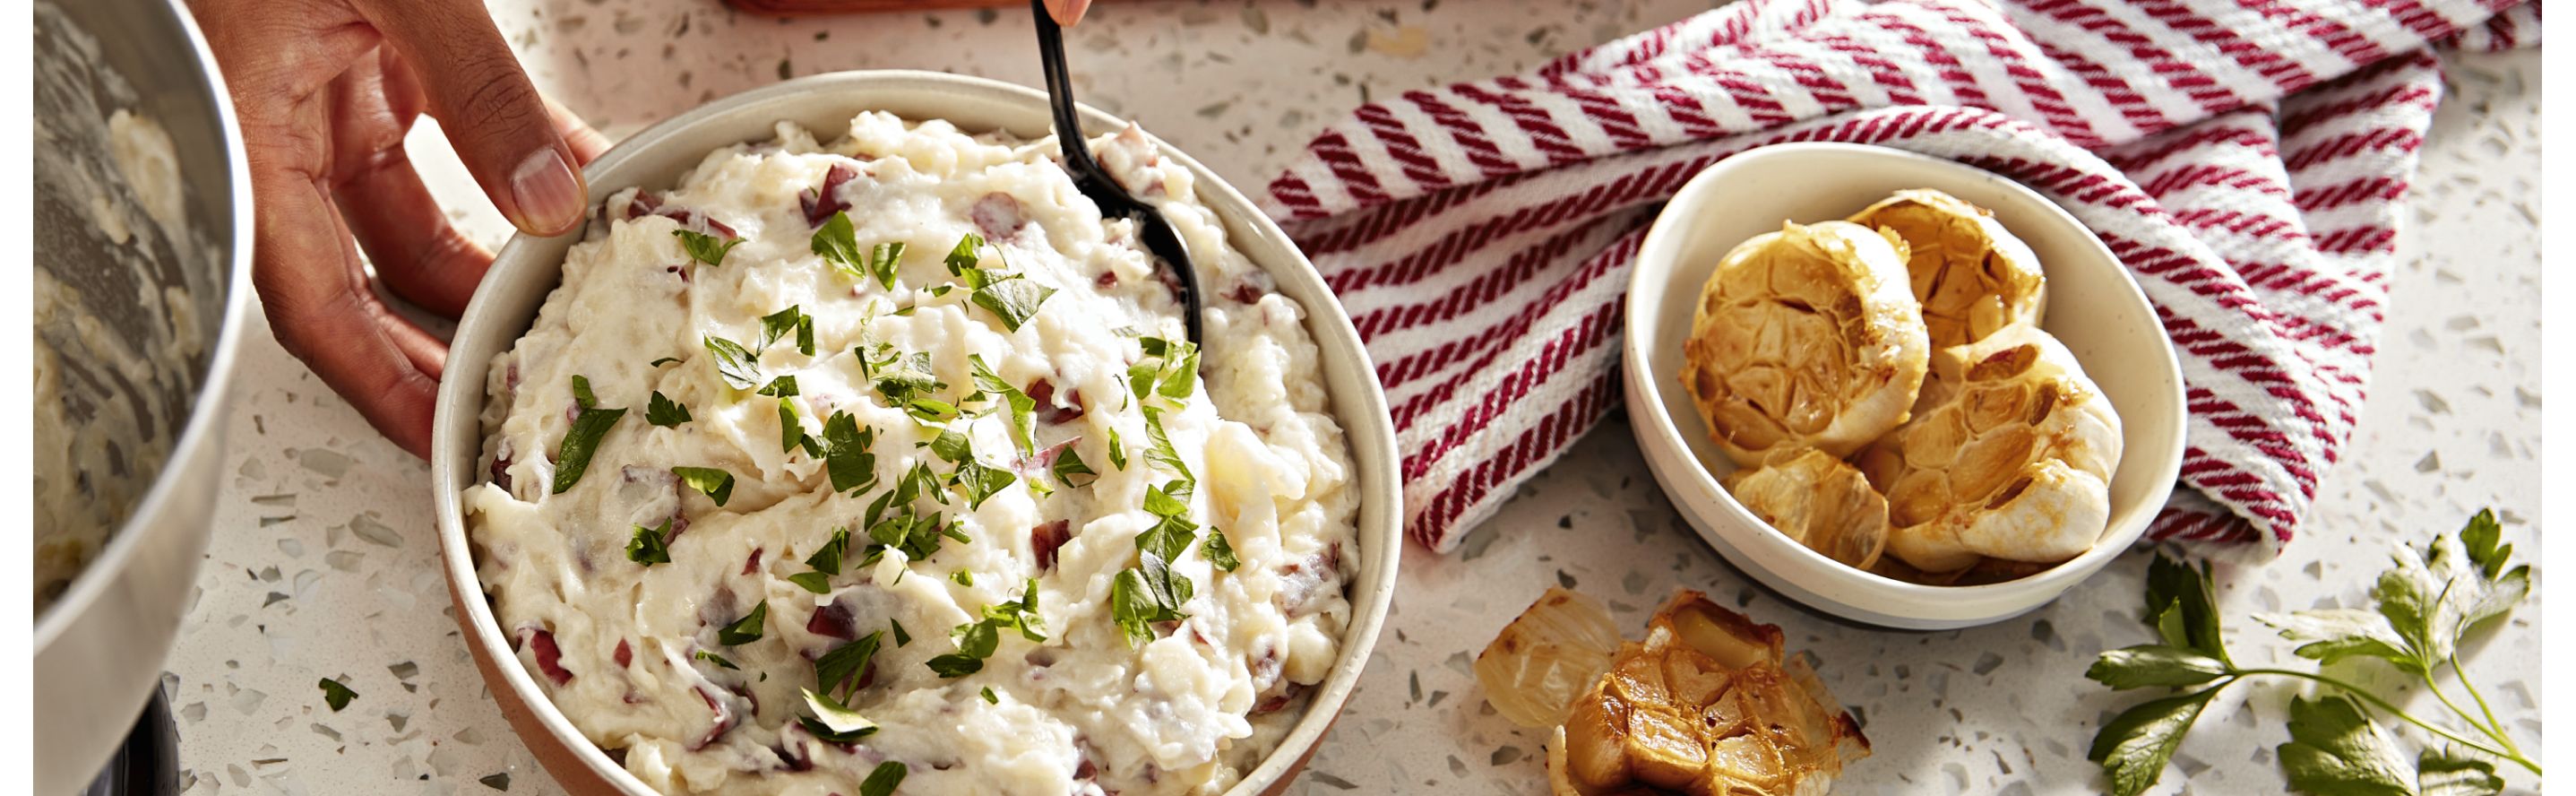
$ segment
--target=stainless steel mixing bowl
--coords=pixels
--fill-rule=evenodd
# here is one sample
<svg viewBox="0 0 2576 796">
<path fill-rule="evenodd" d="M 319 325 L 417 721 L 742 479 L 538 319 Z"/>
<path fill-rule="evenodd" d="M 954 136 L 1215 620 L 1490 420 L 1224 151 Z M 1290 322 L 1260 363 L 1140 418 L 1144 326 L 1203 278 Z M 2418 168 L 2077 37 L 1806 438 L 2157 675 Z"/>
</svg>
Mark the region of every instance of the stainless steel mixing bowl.
<svg viewBox="0 0 2576 796">
<path fill-rule="evenodd" d="M 225 394 L 247 307 L 251 204 L 245 157 L 229 99 L 206 44 L 185 8 L 166 0 L 45 0 L 37 9 L 37 69 L 57 68 L 83 76 L 89 87 L 39 85 L 35 114 L 107 113 L 121 107 L 156 120 L 170 135 L 184 190 L 184 212 L 191 234 L 177 243 L 147 233 L 121 245 L 100 234 L 84 203 L 57 184 L 37 179 L 34 205 L 38 268 L 81 293 L 82 309 L 112 328 L 142 327 L 141 290 L 184 285 L 202 345 L 186 364 L 184 386 L 118 398 L 162 403 L 185 422 L 148 432 L 173 441 L 166 462 L 120 527 L 74 581 L 35 618 L 35 793 L 73 793 L 100 771 L 158 684 L 163 661 L 177 633 L 207 540 L 226 417 Z M 136 269 L 123 262 L 138 255 L 119 246 L 151 246 L 152 268 Z M 103 89 L 101 72 L 113 72 L 133 88 L 125 97 Z M 94 47 L 62 33 L 65 20 L 95 42 Z M 55 141 L 56 148 L 101 147 L 103 142 Z M 35 157 L 62 156 L 40 148 Z"/>
</svg>

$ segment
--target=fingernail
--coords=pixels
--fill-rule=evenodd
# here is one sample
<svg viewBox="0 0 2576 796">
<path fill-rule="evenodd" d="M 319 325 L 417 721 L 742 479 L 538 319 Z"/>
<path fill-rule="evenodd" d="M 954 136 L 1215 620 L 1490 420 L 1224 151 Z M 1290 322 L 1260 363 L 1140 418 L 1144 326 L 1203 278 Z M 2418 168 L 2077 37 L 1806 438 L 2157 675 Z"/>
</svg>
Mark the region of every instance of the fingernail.
<svg viewBox="0 0 2576 796">
<path fill-rule="evenodd" d="M 531 153 L 511 174 L 510 183 L 514 208 L 510 218 L 516 226 L 529 233 L 548 235 L 565 231 L 581 219 L 586 201 L 585 192 L 580 176 L 556 147 L 548 146 Z"/>
</svg>

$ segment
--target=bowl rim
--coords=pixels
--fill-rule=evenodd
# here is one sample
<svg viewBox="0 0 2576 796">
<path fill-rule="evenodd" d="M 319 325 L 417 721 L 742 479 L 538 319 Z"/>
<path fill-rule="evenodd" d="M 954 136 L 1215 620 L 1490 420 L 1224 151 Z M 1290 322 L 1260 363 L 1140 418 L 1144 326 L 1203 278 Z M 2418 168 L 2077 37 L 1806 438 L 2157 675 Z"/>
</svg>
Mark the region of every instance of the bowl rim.
<svg viewBox="0 0 2576 796">
<path fill-rule="evenodd" d="M 1395 435 L 1381 384 L 1356 329 L 1301 249 L 1249 198 L 1189 154 L 1148 132 L 1161 153 L 1192 172 L 1200 200 L 1226 222 L 1229 243 L 1245 249 L 1243 230 L 1273 241 L 1289 256 L 1282 262 L 1252 261 L 1287 289 L 1292 285 L 1328 302 L 1304 301 L 1308 331 L 1322 354 L 1347 361 L 1357 379 L 1348 395 L 1330 388 L 1333 416 L 1352 452 L 1351 488 L 1357 497 L 1354 540 L 1377 551 L 1345 585 L 1353 599 L 1339 655 L 1288 732 L 1225 793 L 1246 796 L 1283 784 L 1306 763 L 1359 681 L 1391 608 L 1403 542 L 1400 482 L 1395 473 Z M 451 466 L 459 455 L 480 461 L 479 417 L 461 416 L 461 406 L 487 387 L 481 378 L 454 378 L 460 370 L 487 371 L 488 359 L 460 369 L 452 359 L 437 396 L 430 467 L 441 558 L 465 623 L 471 627 L 464 642 L 493 659 L 484 679 L 494 670 L 535 721 L 592 772 L 626 794 L 656 794 L 570 722 L 516 658 L 485 597 L 463 521 L 462 492 L 474 484 L 470 467 Z M 621 140 L 585 168 L 586 179 L 615 173 L 648 151 L 700 125 L 735 123 L 733 117 L 785 98 L 841 91 L 910 91 L 1044 109 L 1048 98 L 1042 90 L 987 78 L 921 70 L 882 69 L 830 72 L 804 76 L 721 97 L 674 115 Z M 524 322 L 512 320 L 508 332 L 495 332 L 494 291 L 478 291 L 457 323 L 456 340 L 503 333 L 502 351 L 525 332 Z M 537 238 L 517 232 L 499 252 L 485 282 L 508 269 L 561 268 L 560 262 L 539 262 L 528 252 Z M 1086 132 L 1126 127 L 1131 122 L 1088 105 L 1077 107 Z M 590 179 L 593 198 L 633 186 Z M 462 433 L 450 430 L 457 423 L 473 424 L 472 444 L 460 450 Z M 1369 461 L 1362 453 L 1381 450 L 1388 461 Z"/>
<path fill-rule="evenodd" d="M 1673 262 L 1647 262 L 1697 216 L 1702 196 L 1718 191 L 1732 173 L 1765 160 L 1835 156 L 1900 161 L 1994 187 L 2025 200 L 2043 215 L 2043 224 L 2074 231 L 2088 258 L 2107 264 L 2120 276 L 2119 298 L 2146 310 L 2140 317 L 2154 326 L 2153 306 L 2129 270 L 2090 229 L 2059 204 L 2016 180 L 1958 161 L 1885 146 L 1836 142 L 1786 142 L 1753 147 L 1712 163 L 1683 185 L 1659 212 L 1640 245 L 1638 266 L 1631 271 L 1623 339 L 1623 362 L 1633 410 L 1642 410 L 1644 418 L 1631 424 L 1644 447 L 1674 447 L 1674 456 L 1689 465 L 1665 480 L 1668 491 L 1685 487 L 1714 502 L 1734 525 L 1760 530 L 1724 544 L 1755 540 L 1807 568 L 1894 600 L 2009 600 L 2036 593 L 2053 596 L 2096 573 L 2108 560 L 2126 552 L 2148 529 L 2178 476 L 2188 423 L 2177 423 L 2165 443 L 2171 453 L 2144 475 L 2155 480 L 2141 518 L 2110 530 L 2088 551 L 2041 572 L 2008 581 L 1960 586 L 1912 583 L 1853 568 L 1786 538 L 1742 506 L 1690 450 L 1664 400 L 1661 381 L 1650 374 L 1644 330 L 1661 322 L 1654 297 L 1642 295 L 1649 274 L 1671 271 Z M 2168 335 L 2159 327 L 2153 329 L 2160 360 L 2127 366 L 2155 368 L 2171 388 L 2144 397 L 2167 408 L 2185 405 L 2179 361 Z M 1965 622 L 1973 624 L 2009 618 L 2043 601 Z M 1801 600 L 1816 608 L 1863 621 L 1842 608 Z M 1705 524 L 1699 530 L 1709 543 L 1722 533 Z M 2145 431 L 2124 423 L 2123 439 Z M 1676 506 L 1690 512 L 1689 500 L 1675 500 Z M 2049 301 L 2061 300 L 2052 290 Z"/>
</svg>

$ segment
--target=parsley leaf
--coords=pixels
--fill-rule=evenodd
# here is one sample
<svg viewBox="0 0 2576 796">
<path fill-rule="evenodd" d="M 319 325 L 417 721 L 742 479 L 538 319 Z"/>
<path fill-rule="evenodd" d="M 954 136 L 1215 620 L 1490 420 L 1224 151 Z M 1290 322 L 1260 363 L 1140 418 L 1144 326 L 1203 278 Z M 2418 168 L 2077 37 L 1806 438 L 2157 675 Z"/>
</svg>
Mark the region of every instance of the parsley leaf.
<svg viewBox="0 0 2576 796">
<path fill-rule="evenodd" d="M 951 580 L 962 586 L 972 587 L 974 583 L 974 579 L 971 570 L 961 569 L 952 572 L 951 576 Z"/>
<path fill-rule="evenodd" d="M 765 352 L 766 348 L 781 339 L 797 333 L 800 326 L 810 326 L 810 319 L 801 312 L 801 305 L 791 305 L 790 307 L 762 317 L 762 341 L 758 350 Z M 810 345 L 805 352 L 810 355 Z M 810 338 L 810 330 L 805 334 Z"/>
<path fill-rule="evenodd" d="M 712 266 L 720 266 L 731 249 L 743 243 L 743 238 L 721 239 L 716 236 L 678 228 L 672 232 L 679 239 L 684 250 L 692 260 Z"/>
<path fill-rule="evenodd" d="M 981 236 L 973 233 L 966 233 L 944 257 L 944 262 L 952 276 L 962 276 L 971 271 L 977 270 L 980 259 L 978 252 L 985 242 Z"/>
<path fill-rule="evenodd" d="M 1131 391 L 1139 397 L 1161 396 L 1175 400 L 1187 399 L 1194 394 L 1199 363 L 1199 347 L 1186 340 L 1167 340 L 1157 337 L 1143 337 L 1138 341 L 1145 358 L 1129 368 Z"/>
<path fill-rule="evenodd" d="M 830 538 L 805 560 L 806 564 L 815 570 L 831 575 L 838 575 L 842 570 L 842 562 L 849 539 L 849 532 L 847 528 L 835 528 Z"/>
<path fill-rule="evenodd" d="M 610 409 L 582 408 L 568 428 L 558 449 L 556 469 L 552 485 L 552 493 L 560 494 L 568 490 L 581 479 L 597 446 L 628 410 L 622 408 Z"/>
<path fill-rule="evenodd" d="M 1055 292 L 1054 288 L 1039 285 L 1017 274 L 997 279 L 975 289 L 970 298 L 972 303 L 993 313 L 1008 331 L 1016 332 L 1037 312 L 1041 304 Z"/>
<path fill-rule="evenodd" d="M 834 648 L 817 659 L 814 664 L 817 680 L 817 693 L 830 700 L 835 694 L 843 694 L 844 701 L 855 692 L 874 656 L 880 648 L 883 631 L 874 631 L 861 638 Z"/>
<path fill-rule="evenodd" d="M 693 419 L 689 409 L 685 404 L 674 401 L 658 391 L 654 391 L 651 396 L 646 417 L 647 422 L 657 427 L 675 427 Z"/>
<path fill-rule="evenodd" d="M 896 620 L 890 618 L 889 621 L 897 646 L 904 646 L 909 644 L 911 637 L 907 630 Z"/>
<path fill-rule="evenodd" d="M 819 571 L 808 571 L 789 575 L 784 579 L 812 593 L 819 594 L 828 594 L 831 590 L 829 580 L 832 574 Z"/>
<path fill-rule="evenodd" d="M 862 429 L 851 414 L 836 411 L 826 420 L 823 433 L 827 469 L 834 491 L 845 492 L 870 488 L 876 484 L 875 457 L 871 450 L 876 430 L 871 426 Z"/>
<path fill-rule="evenodd" d="M 762 383 L 756 356 L 739 344 L 721 337 L 704 336 L 701 343 L 710 354 L 721 378 L 735 390 L 753 390 Z"/>
<path fill-rule="evenodd" d="M 959 626 L 952 634 L 959 651 L 932 657 L 925 664 L 944 679 L 963 677 L 980 671 L 985 661 L 998 646 L 998 630 L 990 623 L 976 622 Z"/>
<path fill-rule="evenodd" d="M 893 761 L 885 761 L 876 766 L 860 785 L 860 796 L 892 796 L 908 774 L 908 768 L 904 763 Z"/>
<path fill-rule="evenodd" d="M 1097 474 L 1086 465 L 1076 450 L 1066 445 L 1059 453 L 1051 468 L 1055 478 L 1069 486 L 1077 487 L 1081 485 L 1073 482 L 1074 476 L 1084 476 L 1096 478 Z"/>
<path fill-rule="evenodd" d="M 781 430 L 782 452 L 790 452 L 802 447 L 809 457 L 821 458 L 826 454 L 818 443 L 809 437 L 802 424 L 801 417 L 789 397 L 779 397 L 778 411 Z"/>
<path fill-rule="evenodd" d="M 333 712 L 341 712 L 358 694 L 336 679 L 322 678 L 318 684 L 324 695 L 324 699 Z"/>
<path fill-rule="evenodd" d="M 2428 749 L 2419 754 L 2417 779 L 2418 789 L 2423 796 L 2494 796 L 2502 791 L 2505 784 L 2502 778 L 2496 775 L 2494 764 L 2485 761 L 2456 755 L 2447 750 Z"/>
<path fill-rule="evenodd" d="M 982 688 L 980 692 L 981 697 L 989 704 L 998 705 L 999 701 L 998 697 L 994 691 L 988 686 Z"/>
<path fill-rule="evenodd" d="M 788 374 L 776 377 L 757 391 L 759 395 L 785 398 L 801 394 L 795 374 Z"/>
<path fill-rule="evenodd" d="M 1157 636 L 1151 626 L 1154 622 L 1180 619 L 1156 602 L 1141 570 L 1131 568 L 1120 571 L 1113 583 L 1112 598 L 1113 618 L 1132 646 L 1154 640 Z"/>
<path fill-rule="evenodd" d="M 1127 467 L 1128 460 L 1123 442 L 1115 427 L 1109 427 L 1107 431 L 1108 454 L 1115 469 L 1122 471 Z"/>
<path fill-rule="evenodd" d="M 2190 649 L 2157 644 L 2131 646 L 2102 653 L 2086 672 L 2087 677 L 2117 690 L 2154 686 L 2175 687 L 2196 685 L 2230 675 L 2233 670 L 2224 662 Z"/>
<path fill-rule="evenodd" d="M 677 357 L 666 356 L 654 360 L 648 363 L 648 367 L 654 368 L 658 368 L 664 365 L 678 363 L 684 361 Z"/>
<path fill-rule="evenodd" d="M 2295 697 L 2290 705 L 2288 723 L 2291 740 L 2276 749 L 2290 789 L 2315 794 L 2387 794 L 2391 796 L 2415 796 L 2403 768 L 2405 762 L 2386 735 L 2347 696 L 2331 695 L 2314 699 Z"/>
<path fill-rule="evenodd" d="M 694 658 L 710 662 L 724 669 L 733 670 L 739 670 L 738 666 L 724 657 L 709 650 L 699 650 L 694 654 Z"/>
<path fill-rule="evenodd" d="M 1228 572 L 1236 571 L 1240 566 L 1240 562 L 1222 530 L 1211 529 L 1202 548 L 1202 553 L 1215 567 Z"/>
<path fill-rule="evenodd" d="M 2229 660 L 2219 630 L 2219 622 L 2206 562 L 2198 570 L 2158 554 L 2148 573 L 2146 620 L 2157 629 L 2167 645 L 2192 649 L 2224 662 Z"/>
<path fill-rule="evenodd" d="M 719 507 L 725 506 L 736 479 L 731 473 L 719 468 L 678 466 L 670 469 L 688 486 L 705 494 Z"/>
<path fill-rule="evenodd" d="M 2114 795 L 2134 796 L 2155 783 L 2182 739 L 2208 703 L 2224 686 L 2216 686 L 2195 692 L 2152 700 L 2132 707 L 2105 723 L 2093 742 L 2087 758 L 2102 764 L 2111 782 Z"/>
<path fill-rule="evenodd" d="M 1163 467 L 1177 474 L 1183 482 L 1195 483 L 1194 475 L 1167 436 L 1160 420 L 1162 410 L 1149 406 L 1144 408 L 1149 441 L 1146 457 L 1149 462 Z"/>
<path fill-rule="evenodd" d="M 571 379 L 572 389 L 577 407 L 581 409 L 590 409 L 595 407 L 597 402 L 589 382 L 585 376 L 575 375 Z"/>
<path fill-rule="evenodd" d="M 964 489 L 971 509 L 979 509 L 982 502 L 1007 488 L 1018 480 L 1009 470 L 987 466 L 971 459 L 959 466 L 953 477 L 953 481 Z"/>
<path fill-rule="evenodd" d="M 1010 426 L 1012 438 L 1022 457 L 1035 456 L 1033 437 L 1034 399 L 1023 391 L 995 374 L 978 355 L 969 356 L 974 381 L 980 390 L 1002 396 L 1010 412 Z"/>
<path fill-rule="evenodd" d="M 667 545 L 671 522 L 666 519 L 658 527 L 648 528 L 639 524 L 633 527 L 633 535 L 627 547 L 627 556 L 631 561 L 647 567 L 657 563 L 671 563 Z"/>
<path fill-rule="evenodd" d="M 802 689 L 802 694 L 809 708 L 815 715 L 811 717 L 799 717 L 799 724 L 822 740 L 835 743 L 852 743 L 877 731 L 879 727 L 872 721 L 825 693 L 819 693 L 812 689 Z M 840 648 L 847 649 L 858 642 Z"/>
<path fill-rule="evenodd" d="M 726 645 L 738 645 L 750 643 L 758 640 L 764 636 L 767 611 L 766 602 L 762 601 L 753 610 L 738 620 L 720 629 L 718 633 L 719 642 Z"/>
<path fill-rule="evenodd" d="M 862 261 L 855 239 L 854 228 L 845 211 L 836 212 L 815 231 L 810 238 L 809 249 L 840 271 L 856 279 L 864 279 L 867 275 L 862 269 Z M 885 285 L 889 289 L 893 287 L 890 283 Z"/>
<path fill-rule="evenodd" d="M 893 290 L 901 259 L 906 249 L 906 244 L 899 241 L 877 243 L 872 247 L 868 258 L 867 269 L 886 290 Z"/>
</svg>

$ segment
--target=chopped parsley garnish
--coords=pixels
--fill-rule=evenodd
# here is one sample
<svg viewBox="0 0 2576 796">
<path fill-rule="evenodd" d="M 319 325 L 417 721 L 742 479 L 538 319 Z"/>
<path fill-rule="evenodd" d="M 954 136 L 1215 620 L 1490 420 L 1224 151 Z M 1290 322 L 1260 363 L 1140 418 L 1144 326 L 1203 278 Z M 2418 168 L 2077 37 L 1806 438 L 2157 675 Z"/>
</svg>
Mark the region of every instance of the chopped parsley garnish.
<svg viewBox="0 0 2576 796">
<path fill-rule="evenodd" d="M 802 695 L 815 716 L 799 716 L 799 724 L 819 739 L 834 743 L 853 743 L 879 730 L 875 723 L 827 694 L 817 692 L 813 689 L 802 689 Z M 856 641 L 850 645 L 844 645 L 843 650 L 856 645 Z"/>
<path fill-rule="evenodd" d="M 854 696 L 873 657 L 880 647 L 883 631 L 874 631 L 854 641 L 835 648 L 816 659 L 814 664 L 817 681 L 815 694 L 833 702 L 835 706 L 846 704 Z"/>
<path fill-rule="evenodd" d="M 971 459 L 958 467 L 952 481 L 965 491 L 970 509 L 979 509 L 982 502 L 1016 482 L 1016 476 L 1008 470 L 987 466 Z"/>
<path fill-rule="evenodd" d="M 1073 478 L 1077 476 L 1096 478 L 1097 474 L 1087 466 L 1075 449 L 1068 445 L 1059 452 L 1051 469 L 1057 480 L 1069 486 L 1077 487 L 1083 485 L 1074 483 Z M 1086 479 L 1085 484 L 1091 482 Z"/>
<path fill-rule="evenodd" d="M 839 574 L 842 570 L 842 563 L 849 539 L 849 530 L 845 527 L 834 528 L 830 538 L 805 560 L 806 564 L 815 570 L 834 575 Z"/>
<path fill-rule="evenodd" d="M 989 686 L 981 688 L 980 693 L 981 697 L 989 704 L 995 705 L 999 704 L 998 696 Z"/>
<path fill-rule="evenodd" d="M 705 336 L 702 343 L 713 359 L 720 376 L 728 385 L 738 390 L 753 390 L 762 383 L 756 356 L 739 344 L 721 337 Z"/>
<path fill-rule="evenodd" d="M 980 671 L 984 663 L 997 649 L 1001 629 L 1017 629 L 1028 641 L 1039 642 L 1045 641 L 1044 623 L 1037 611 L 1037 588 L 1035 579 L 1027 580 L 1021 600 L 985 606 L 978 621 L 956 627 L 951 634 L 958 651 L 931 658 L 926 665 L 943 678 L 962 677 Z"/>
<path fill-rule="evenodd" d="M 1122 438 L 1114 426 L 1107 429 L 1108 441 L 1108 452 L 1114 468 L 1123 471 L 1127 466 L 1128 460 Z"/>
<path fill-rule="evenodd" d="M 677 357 L 666 356 L 654 360 L 648 363 L 648 367 L 657 368 L 667 364 L 678 363 L 684 361 Z"/>
<path fill-rule="evenodd" d="M 746 644 L 759 640 L 764 635 L 767 612 L 766 602 L 762 601 L 753 610 L 735 622 L 719 630 L 718 635 L 719 642 L 728 646 Z"/>
<path fill-rule="evenodd" d="M 323 693 L 326 704 L 336 713 L 344 709 L 359 694 L 336 679 L 322 678 L 318 684 Z"/>
<path fill-rule="evenodd" d="M 1194 484 L 1177 480 L 1158 487 L 1149 485 L 1143 508 L 1160 519 L 1155 525 L 1136 536 L 1140 566 L 1120 572 L 1113 584 L 1112 599 L 1113 617 L 1132 644 L 1153 640 L 1152 623 L 1188 618 L 1180 609 L 1194 594 L 1194 584 L 1172 567 L 1195 539 L 1196 524 L 1189 519 L 1187 497 Z"/>
<path fill-rule="evenodd" d="M 861 784 L 859 796 L 892 796 L 908 774 L 908 768 L 904 763 L 893 761 L 885 761 L 878 765 Z"/>
<path fill-rule="evenodd" d="M 1146 358 L 1129 367 L 1130 388 L 1139 397 L 1161 396 L 1175 400 L 1185 399 L 1194 394 L 1199 361 L 1199 348 L 1186 340 L 1167 340 L 1156 337 L 1144 337 L 1138 341 Z"/>
<path fill-rule="evenodd" d="M 900 260 L 906 249 L 906 244 L 901 241 L 876 243 L 871 249 L 868 257 L 867 270 L 886 289 L 891 290 L 894 286 Z"/>
<path fill-rule="evenodd" d="M 606 409 L 592 407 L 585 407 L 580 409 L 567 431 L 558 450 L 557 465 L 552 485 L 552 493 L 559 494 L 565 492 L 580 480 L 587 468 L 592 455 L 601 441 L 628 410 L 624 408 Z"/>
<path fill-rule="evenodd" d="M 961 463 L 972 460 L 971 439 L 956 428 L 946 428 L 930 443 L 929 448 L 933 454 L 946 461 L 953 463 Z"/>
<path fill-rule="evenodd" d="M 792 305 L 786 309 L 762 317 L 762 342 L 759 350 L 765 351 L 767 347 L 791 335 L 795 335 L 800 339 L 799 351 L 809 356 L 813 354 L 813 347 L 811 343 L 811 318 L 801 313 L 801 305 Z"/>
<path fill-rule="evenodd" d="M 673 231 L 687 254 L 692 260 L 712 266 L 720 266 L 731 249 L 745 241 L 739 238 L 725 240 L 716 236 L 683 229 Z"/>
<path fill-rule="evenodd" d="M 865 279 L 867 274 L 862 268 L 863 262 L 856 243 L 854 229 L 846 211 L 836 212 L 812 234 L 809 249 L 842 272 L 856 279 Z M 885 277 L 886 288 L 891 289 L 891 274 Z"/>
<path fill-rule="evenodd" d="M 826 452 L 805 430 L 799 413 L 789 397 L 779 397 L 778 410 L 781 429 L 782 452 L 790 452 L 802 447 L 809 457 L 823 458 Z"/>
<path fill-rule="evenodd" d="M 872 349 L 854 349 L 853 353 L 861 360 L 863 375 L 869 378 L 888 406 L 909 408 L 918 401 L 928 400 L 947 386 L 933 375 L 932 360 L 927 352 L 916 352 L 908 356 L 899 355 L 890 344 L 880 343 Z M 954 407 L 948 407 L 949 414 L 954 414 Z"/>
<path fill-rule="evenodd" d="M 677 466 L 670 469 L 688 486 L 705 494 L 720 508 L 725 505 L 735 484 L 735 478 L 731 473 L 719 468 Z"/>
<path fill-rule="evenodd" d="M 953 572 L 951 576 L 952 581 L 962 586 L 971 587 L 974 585 L 974 580 L 971 570 L 960 569 Z"/>
<path fill-rule="evenodd" d="M 968 272 L 977 271 L 979 267 L 980 257 L 977 251 L 986 243 L 982 237 L 973 233 L 967 233 L 953 246 L 951 251 L 945 255 L 944 262 L 951 275 L 964 277 Z"/>
<path fill-rule="evenodd" d="M 651 396 L 646 417 L 647 422 L 657 427 L 674 427 L 694 419 L 687 405 L 674 401 L 658 391 L 654 391 Z"/>
<path fill-rule="evenodd" d="M 891 628 L 897 647 L 908 645 L 911 639 L 910 633 L 897 621 L 889 619 Z"/>
<path fill-rule="evenodd" d="M 724 657 L 709 650 L 699 650 L 693 655 L 697 659 L 710 662 L 724 669 L 733 670 L 739 670 L 738 666 Z"/>
<path fill-rule="evenodd" d="M 759 395 L 778 397 L 783 398 L 795 396 L 800 394 L 799 388 L 796 377 L 792 374 L 777 376 L 757 391 Z"/>
<path fill-rule="evenodd" d="M 654 564 L 671 562 L 668 547 L 668 539 L 671 523 L 667 518 L 657 527 L 648 528 L 639 524 L 633 527 L 633 535 L 627 547 L 627 556 L 631 561 L 648 567 Z"/>
<path fill-rule="evenodd" d="M 827 469 L 833 488 L 837 493 L 868 489 L 876 485 L 875 456 L 870 450 L 876 433 L 873 427 L 861 427 L 851 414 L 836 411 L 825 422 L 823 436 Z"/>
<path fill-rule="evenodd" d="M 832 574 L 819 571 L 808 571 L 788 575 L 786 580 L 812 593 L 819 594 L 828 594 L 831 590 L 829 580 Z"/>
<path fill-rule="evenodd" d="M 1149 439 L 1149 445 L 1146 455 L 1147 461 L 1172 471 L 1182 480 L 1194 484 L 1194 476 L 1167 436 L 1160 420 L 1161 409 L 1149 406 L 1143 408 Z"/>
<path fill-rule="evenodd" d="M 1202 547 L 1202 553 L 1216 568 L 1229 572 L 1237 570 L 1240 566 L 1240 562 L 1233 550 L 1224 532 L 1218 529 L 1211 529 Z"/>
<path fill-rule="evenodd" d="M 1054 288 L 1038 285 L 1017 273 L 996 278 L 981 287 L 976 288 L 970 299 L 975 305 L 991 311 L 1008 331 L 1016 331 L 1036 314 L 1040 305 L 1055 292 Z"/>
<path fill-rule="evenodd" d="M 1012 438 L 1022 457 L 1035 455 L 1033 437 L 1034 399 L 1023 391 L 1000 377 L 977 355 L 969 355 L 973 380 L 981 391 L 1001 396 L 1010 412 L 1010 427 Z"/>
<path fill-rule="evenodd" d="M 590 384 L 586 377 L 579 375 L 574 375 L 571 380 L 572 388 L 577 407 L 583 409 L 589 409 L 595 407 L 597 402 Z"/>
</svg>

